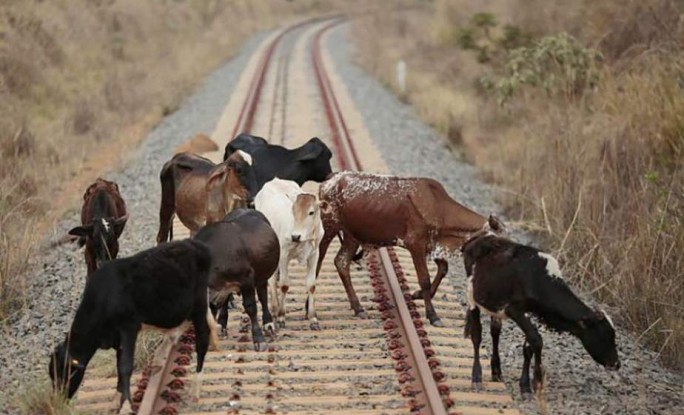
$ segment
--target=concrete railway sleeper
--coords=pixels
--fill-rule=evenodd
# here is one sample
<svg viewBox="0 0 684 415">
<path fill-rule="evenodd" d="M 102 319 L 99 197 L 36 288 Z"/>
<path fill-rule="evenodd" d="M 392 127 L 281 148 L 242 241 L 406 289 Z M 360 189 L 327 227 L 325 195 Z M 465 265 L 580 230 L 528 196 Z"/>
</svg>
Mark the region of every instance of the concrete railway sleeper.
<svg viewBox="0 0 684 415">
<path fill-rule="evenodd" d="M 138 378 L 134 401 L 138 414 L 224 414 L 228 413 L 339 414 L 453 414 L 518 414 L 502 383 L 485 383 L 486 393 L 471 393 L 469 376 L 472 351 L 469 341 L 462 339 L 463 309 L 458 305 L 459 293 L 444 285 L 434 300 L 446 324 L 444 328 L 432 327 L 425 321 L 423 302 L 411 300 L 411 293 L 416 289 L 411 262 L 399 249 L 370 250 L 366 256 L 366 269 L 352 271 L 360 299 L 366 306 L 368 319 L 353 318 L 330 254 L 324 261 L 317 283 L 317 309 L 322 331 L 310 331 L 304 316 L 304 267 L 292 267 L 290 272 L 291 294 L 287 299 L 290 318 L 286 327 L 276 334 L 263 352 L 252 350 L 247 317 L 236 311 L 230 314 L 228 336 L 219 342 L 220 351 L 207 354 L 200 399 L 192 402 L 187 394 L 194 337 L 192 330 L 186 332 L 176 346 L 156 351 L 163 365 L 153 373 L 148 367 Z M 345 97 L 340 96 L 323 49 L 327 33 L 345 20 L 337 17 L 307 21 L 288 27 L 265 41 L 259 56 L 253 58 L 252 74 L 232 126 L 232 137 L 260 126 L 263 133 L 270 133 L 283 145 L 287 135 L 287 117 L 297 103 L 288 88 L 299 68 L 292 62 L 298 55 L 284 49 L 284 39 L 302 37 L 308 49 L 309 64 L 315 78 L 308 80 L 315 88 L 319 100 L 317 106 L 323 114 L 320 128 L 329 127 L 328 135 L 320 134 L 333 148 L 338 169 L 377 170 L 371 162 L 367 162 L 350 133 L 354 130 L 345 117 Z M 77 401 L 77 408 L 99 412 L 114 407 L 107 399 L 113 387 L 111 379 L 86 379 Z M 330 246 L 334 252 L 340 247 L 336 241 Z"/>
</svg>

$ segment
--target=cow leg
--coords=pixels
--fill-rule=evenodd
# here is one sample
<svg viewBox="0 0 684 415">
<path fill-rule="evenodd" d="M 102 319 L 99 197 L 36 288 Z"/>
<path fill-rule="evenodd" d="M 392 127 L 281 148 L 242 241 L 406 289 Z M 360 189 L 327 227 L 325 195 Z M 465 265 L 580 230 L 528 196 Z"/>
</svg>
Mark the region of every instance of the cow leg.
<svg viewBox="0 0 684 415">
<path fill-rule="evenodd" d="M 243 286 L 241 289 L 241 293 L 243 300 L 243 305 L 250 318 L 253 343 L 256 351 L 263 351 L 261 346 L 265 347 L 265 339 L 257 319 L 257 309 L 255 288 L 252 286 Z"/>
<path fill-rule="evenodd" d="M 355 312 L 356 316 L 363 319 L 367 318 L 367 314 L 360 304 L 352 284 L 350 270 L 351 259 L 359 246 L 359 242 L 350 236 L 346 236 L 341 247 L 334 260 L 337 271 L 343 284 L 352 308 Z"/>
<path fill-rule="evenodd" d="M 320 271 L 326 254 L 329 246 L 331 242 L 337 234 L 336 232 L 325 232 L 323 237 L 319 245 L 319 253 L 318 260 L 316 268 L 316 275 L 320 275 Z"/>
<path fill-rule="evenodd" d="M 117 376 L 118 374 L 117 388 L 121 394 L 120 407 L 119 414 L 130 414 L 134 413 L 131 407 L 130 380 L 133 370 L 135 346 L 138 331 L 138 327 L 127 327 L 120 330 L 120 343 L 117 352 Z"/>
<path fill-rule="evenodd" d="M 490 364 L 491 368 L 491 378 L 493 382 L 503 382 L 500 363 L 499 346 L 499 340 L 502 326 L 502 322 L 499 318 L 491 317 L 490 324 L 490 332 L 492 340 L 492 355 Z"/>
<path fill-rule="evenodd" d="M 531 322 L 528 317 L 526 317 L 523 311 L 516 309 L 511 309 L 510 307 L 506 309 L 506 314 L 521 328 L 525 335 L 526 341 L 531 349 L 532 355 L 534 355 L 535 360 L 533 386 L 535 391 L 540 391 L 543 387 L 544 369 L 543 369 L 541 353 L 543 346 L 543 341 L 538 331 Z M 521 390 L 522 388 L 522 379 L 521 377 Z M 529 379 L 527 383 L 529 386 Z"/>
<path fill-rule="evenodd" d="M 209 334 L 210 344 L 210 350 L 215 351 L 219 351 L 218 325 L 210 308 L 207 306 L 206 315 L 206 323 L 208 324 L 209 330 L 210 336 Z"/>
<path fill-rule="evenodd" d="M 529 396 L 533 393 L 531 388 L 529 373 L 530 365 L 533 353 L 532 350 L 526 340 L 523 345 L 523 355 L 524 359 L 523 363 L 521 376 L 519 382 L 522 397 Z"/>
<path fill-rule="evenodd" d="M 289 259 L 287 249 L 286 247 L 281 246 L 281 256 L 280 256 L 278 272 L 279 275 L 276 292 L 278 308 L 277 313 L 278 326 L 281 328 L 285 328 L 286 302 L 286 296 L 289 290 L 289 273 L 288 269 Z"/>
<path fill-rule="evenodd" d="M 441 282 L 444 277 L 448 271 L 448 262 L 443 259 L 434 259 L 437 266 L 437 272 L 436 276 L 431 285 L 430 294 L 433 299 Z M 422 298 L 422 290 L 416 290 L 412 295 L 412 299 L 418 299 Z"/>
<path fill-rule="evenodd" d="M 276 320 L 279 313 L 280 308 L 278 292 L 278 281 L 280 277 L 278 269 L 274 274 L 268 281 L 269 293 L 269 297 L 271 302 L 270 307 L 270 312 L 276 316 Z M 281 328 L 279 320 L 275 324 Z"/>
<path fill-rule="evenodd" d="M 307 272 L 306 281 L 307 297 L 305 305 L 306 318 L 310 321 L 310 329 L 315 330 L 321 330 L 317 317 L 315 307 L 315 294 L 317 274 L 315 272 L 315 267 L 318 261 L 319 253 L 315 251 L 307 258 Z"/>
<path fill-rule="evenodd" d="M 204 360 L 209 347 L 211 326 L 209 322 L 209 316 L 213 322 L 213 318 L 206 308 L 206 304 L 201 305 L 193 312 L 192 320 L 195 330 L 195 342 L 197 361 L 195 377 L 191 390 L 190 396 L 194 401 L 198 401 L 201 385 L 201 373 L 203 369 Z"/>
<path fill-rule="evenodd" d="M 268 298 L 268 283 L 264 283 L 257 288 L 257 293 L 260 303 L 262 307 L 262 321 L 264 328 L 271 336 L 275 335 L 275 327 L 271 313 L 269 309 Z"/>
<path fill-rule="evenodd" d="M 424 254 L 425 250 L 417 249 L 408 249 L 411 253 L 413 261 L 416 271 L 423 299 L 425 304 L 426 316 L 434 327 L 443 327 L 443 324 L 437 315 L 432 304 L 431 287 L 429 275 L 425 256 Z"/>
<path fill-rule="evenodd" d="M 234 298 L 234 294 L 232 292 L 228 295 L 226 303 L 227 309 L 235 309 L 236 307 Z"/>
<path fill-rule="evenodd" d="M 478 391 L 482 389 L 482 371 L 479 354 L 482 337 L 482 328 L 480 316 L 480 309 L 476 307 L 473 309 L 468 309 L 469 314 L 468 319 L 470 330 L 469 332 L 473 346 L 474 356 L 471 378 L 473 388 Z"/>
</svg>

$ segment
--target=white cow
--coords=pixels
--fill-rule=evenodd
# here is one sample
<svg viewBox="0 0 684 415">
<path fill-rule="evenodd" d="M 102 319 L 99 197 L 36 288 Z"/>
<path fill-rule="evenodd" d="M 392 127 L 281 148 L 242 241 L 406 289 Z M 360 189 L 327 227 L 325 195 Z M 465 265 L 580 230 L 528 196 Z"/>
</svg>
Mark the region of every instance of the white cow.
<svg viewBox="0 0 684 415">
<path fill-rule="evenodd" d="M 298 184 L 292 181 L 275 178 L 265 184 L 255 198 L 255 207 L 267 217 L 278 237 L 280 245 L 280 258 L 278 272 L 269 280 L 272 296 L 272 312 L 276 317 L 279 327 L 285 327 L 285 300 L 289 287 L 289 280 L 288 267 L 290 260 L 295 259 L 302 265 L 306 264 L 306 285 L 307 289 L 306 316 L 309 320 L 311 329 L 321 330 L 316 317 L 314 295 L 316 279 L 316 270 L 319 254 L 319 245 L 324 232 L 320 214 L 319 204 L 315 195 L 304 192 Z"/>
</svg>

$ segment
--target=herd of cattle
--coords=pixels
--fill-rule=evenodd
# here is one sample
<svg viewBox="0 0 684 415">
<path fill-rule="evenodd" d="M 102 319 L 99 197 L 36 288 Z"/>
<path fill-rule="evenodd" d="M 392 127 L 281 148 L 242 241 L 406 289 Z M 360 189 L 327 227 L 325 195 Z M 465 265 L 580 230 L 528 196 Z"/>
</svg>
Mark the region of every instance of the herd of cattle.
<svg viewBox="0 0 684 415">
<path fill-rule="evenodd" d="M 294 258 L 306 267 L 306 316 L 312 330 L 320 330 L 315 303 L 316 279 L 331 241 L 338 237 L 341 243 L 334 262 L 354 313 L 363 318 L 366 314 L 351 284 L 350 265 L 366 250 L 382 246 L 406 247 L 412 257 L 420 288 L 412 297 L 424 300 L 426 316 L 435 327 L 443 325 L 431 302 L 454 259 L 462 256 L 467 276 L 465 336 L 471 337 L 474 347 L 473 386 L 480 389 L 482 380 L 479 352 L 482 332 L 480 310 L 491 316 L 492 349 L 491 380 L 502 380 L 498 347 L 502 319 L 511 318 L 525 333 L 523 372 L 519 382 L 522 393 L 531 393 L 529 366 L 534 359 L 533 384 L 536 390 L 543 386 L 542 338 L 530 320 L 530 313 L 552 330 L 576 335 L 593 359 L 608 369 L 619 369 L 613 323 L 603 311 L 590 308 L 574 295 L 562 278 L 558 262 L 548 254 L 505 238 L 504 224 L 494 216 L 484 217 L 453 200 L 438 181 L 426 178 L 407 178 L 350 171 L 333 172 L 330 163 L 333 153 L 318 137 L 294 150 L 270 144 L 264 139 L 242 133 L 227 145 L 223 162 L 218 164 L 189 152 L 177 154 L 162 167 L 160 178 L 162 188 L 157 246 L 118 260 L 118 241 L 129 216 L 117 184 L 100 178 L 86 190 L 81 214 L 82 224 L 69 231 L 84 245 L 88 276 L 81 301 L 68 334 L 51 355 L 49 370 L 54 386 L 71 398 L 79 387 L 88 364 L 97 349 L 117 349 L 118 392 L 122 393 L 120 413 L 131 412 L 130 378 L 132 374 L 136 339 L 140 329 L 151 327 L 165 331 L 169 342 L 175 342 L 192 322 L 196 336 L 197 371 L 193 393 L 197 398 L 205 354 L 218 346 L 218 320 L 224 336 L 227 329 L 229 297 L 238 292 L 251 322 L 252 339 L 257 350 L 263 350 L 266 341 L 257 317 L 257 296 L 261 305 L 263 329 L 270 333 L 285 326 L 286 298 L 289 288 L 288 265 Z M 191 232 L 190 239 L 172 241 L 174 214 Z M 307 180 L 321 183 L 318 196 L 301 190 Z M 437 263 L 437 275 L 430 281 L 427 258 Z"/>
</svg>

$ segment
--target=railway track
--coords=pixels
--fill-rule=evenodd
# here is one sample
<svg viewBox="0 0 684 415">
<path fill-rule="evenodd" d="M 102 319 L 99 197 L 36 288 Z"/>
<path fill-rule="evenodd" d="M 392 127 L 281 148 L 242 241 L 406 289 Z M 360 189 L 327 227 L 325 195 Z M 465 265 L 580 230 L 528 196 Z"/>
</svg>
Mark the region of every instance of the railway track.
<svg viewBox="0 0 684 415">
<path fill-rule="evenodd" d="M 270 341 L 266 352 L 253 352 L 246 314 L 240 310 L 231 310 L 228 336 L 220 341 L 220 351 L 207 354 L 200 400 L 193 403 L 187 395 L 189 375 L 194 369 L 192 332 L 186 333 L 178 345 L 156 351 L 164 364 L 154 373 L 149 369 L 138 375 L 135 399 L 139 414 L 186 414 L 201 415 L 234 413 L 331 414 L 518 414 L 502 383 L 486 384 L 487 393 L 470 392 L 471 343 L 462 339 L 463 316 L 458 292 L 444 282 L 434 302 L 445 324 L 443 328 L 431 327 L 424 317 L 422 302 L 412 302 L 409 294 L 418 287 L 410 257 L 405 250 L 383 248 L 369 253 L 366 258 L 366 267 L 352 270 L 352 278 L 361 301 L 365 304 L 369 319 L 354 319 L 330 254 L 325 260 L 317 282 L 317 311 L 322 331 L 313 331 L 304 317 L 305 269 L 292 266 L 287 323 Z M 323 47 L 327 33 L 342 22 L 340 18 L 302 22 L 284 29 L 265 40 L 248 64 L 212 137 L 222 150 L 205 156 L 220 162 L 224 145 L 240 131 L 271 137 L 290 147 L 300 144 L 316 131 L 333 149 L 336 168 L 386 172 L 387 168 L 379 155 L 373 155 L 372 144 L 364 131 Z M 87 378 L 77 399 L 78 409 L 101 413 L 114 407 L 115 378 Z M 177 238 L 188 237 L 187 230 L 176 220 L 174 227 Z M 330 251 L 334 253 L 339 246 L 332 243 Z M 316 187 L 307 184 L 307 190 L 316 192 Z M 302 114 L 304 108 L 311 110 L 312 114 Z"/>
</svg>

